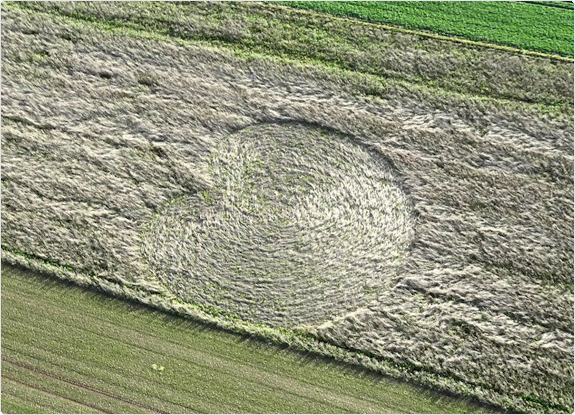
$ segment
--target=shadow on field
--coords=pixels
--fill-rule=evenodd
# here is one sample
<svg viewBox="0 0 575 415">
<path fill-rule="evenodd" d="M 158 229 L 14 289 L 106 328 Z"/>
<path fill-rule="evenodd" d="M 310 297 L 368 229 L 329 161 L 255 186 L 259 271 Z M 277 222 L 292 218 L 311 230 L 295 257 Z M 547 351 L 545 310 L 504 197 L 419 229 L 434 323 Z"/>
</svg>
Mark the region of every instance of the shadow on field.
<svg viewBox="0 0 575 415">
<path fill-rule="evenodd" d="M 2 262 L 2 267 L 10 268 L 24 274 L 28 278 L 34 278 L 45 292 L 60 290 L 64 286 L 81 293 L 79 297 L 86 297 L 105 306 L 120 308 L 130 313 L 160 321 L 170 327 L 182 332 L 210 332 L 217 331 L 240 346 L 249 348 L 255 351 L 265 349 L 266 353 L 279 356 L 289 354 L 296 357 L 297 362 L 303 367 L 310 366 L 318 367 L 323 366 L 334 368 L 346 374 L 366 379 L 376 384 L 390 380 L 394 382 L 408 384 L 418 387 L 421 393 L 436 400 L 446 396 L 484 407 L 487 413 L 509 413 L 502 408 L 494 406 L 478 399 L 461 396 L 445 390 L 437 388 L 432 389 L 426 385 L 400 378 L 391 377 L 356 364 L 339 361 L 334 358 L 313 352 L 300 350 L 290 346 L 286 343 L 278 343 L 250 334 L 244 334 L 210 323 L 197 320 L 191 317 L 160 309 L 140 303 L 135 300 L 105 293 L 94 287 L 82 285 L 47 274 L 29 270 L 23 267 Z"/>
</svg>

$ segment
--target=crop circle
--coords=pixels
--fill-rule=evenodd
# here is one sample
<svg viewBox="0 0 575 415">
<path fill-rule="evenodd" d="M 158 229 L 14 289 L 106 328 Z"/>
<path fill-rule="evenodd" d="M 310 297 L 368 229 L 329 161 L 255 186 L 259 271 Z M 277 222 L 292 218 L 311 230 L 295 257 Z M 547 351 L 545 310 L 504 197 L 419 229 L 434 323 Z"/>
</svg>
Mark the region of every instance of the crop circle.
<svg viewBox="0 0 575 415">
<path fill-rule="evenodd" d="M 209 167 L 214 185 L 195 194 L 183 196 L 171 202 L 149 223 L 144 239 L 143 250 L 152 270 L 169 289 L 182 300 L 196 304 L 213 313 L 237 317 L 247 321 L 285 327 L 319 324 L 366 305 L 385 289 L 402 265 L 413 236 L 413 218 L 408 198 L 398 185 L 392 169 L 382 158 L 339 133 L 312 126 L 294 123 L 261 124 L 241 130 L 223 139 L 212 154 Z"/>
</svg>

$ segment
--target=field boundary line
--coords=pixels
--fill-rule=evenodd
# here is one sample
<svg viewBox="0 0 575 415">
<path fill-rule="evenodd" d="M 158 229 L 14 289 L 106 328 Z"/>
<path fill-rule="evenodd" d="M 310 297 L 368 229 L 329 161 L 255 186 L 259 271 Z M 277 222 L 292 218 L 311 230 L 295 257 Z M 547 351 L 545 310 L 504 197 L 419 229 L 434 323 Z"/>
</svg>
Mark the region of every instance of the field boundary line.
<svg viewBox="0 0 575 415">
<path fill-rule="evenodd" d="M 542 108 L 552 108 L 560 112 L 564 111 L 564 104 L 541 102 L 532 102 L 517 98 L 509 97 L 500 97 L 484 94 L 448 90 L 442 87 L 430 86 L 417 82 L 346 68 L 336 63 L 315 58 L 308 58 L 300 59 L 290 56 L 250 51 L 247 47 L 234 43 L 230 43 L 200 39 L 186 39 L 177 35 L 165 34 L 151 28 L 134 27 L 126 23 L 120 23 L 110 24 L 103 20 L 90 20 L 83 17 L 71 16 L 53 10 L 47 11 L 40 11 L 30 10 L 23 6 L 19 6 L 8 3 L 3 4 L 11 4 L 4 7 L 26 13 L 50 16 L 56 19 L 60 19 L 60 23 L 66 23 L 74 25 L 79 28 L 104 32 L 114 36 L 152 40 L 166 42 L 181 46 L 190 46 L 202 48 L 214 51 L 222 51 L 234 53 L 238 59 L 266 59 L 276 63 L 300 66 L 306 68 L 318 68 L 328 70 L 334 70 L 350 76 L 364 77 L 379 82 L 384 82 L 395 87 L 406 87 L 436 95 L 445 95 L 459 99 L 463 97 L 475 101 L 486 101 L 498 105 L 518 105 L 538 110 Z M 552 55 L 548 56 L 544 56 L 549 58 L 554 56 L 564 62 L 575 62 L 572 60 L 564 57 Z M 568 103 L 568 115 L 572 116 L 573 103 Z M 307 14 L 308 10 L 292 9 Z M 520 54 L 531 51 L 514 50 Z M 377 25 L 369 22 L 359 21 L 366 24 Z M 288 6 L 281 6 L 274 7 L 287 7 L 291 10 Z M 485 44 L 490 47 L 495 45 Z M 410 30 L 398 28 L 398 30 Z M 376 94 L 377 98 L 382 96 Z"/>
<path fill-rule="evenodd" d="M 33 386 L 19 380 L 13 378 L 5 374 L 2 374 L 2 379 L 6 379 L 11 382 L 21 385 L 33 390 L 41 392 L 54 397 L 78 404 L 79 405 L 84 406 L 91 409 L 99 411 L 101 413 L 111 413 L 108 411 L 106 411 L 101 408 L 90 405 L 77 400 L 59 394 L 36 386 Z"/>
<path fill-rule="evenodd" d="M 556 8 L 566 10 L 572 10 L 574 9 L 569 7 L 565 7 L 558 5 L 551 4 L 548 2 L 536 1 L 522 0 L 521 3 L 531 4 L 533 5 L 547 7 Z M 571 2 L 561 1 L 554 1 L 557 3 L 573 3 L 570 1 Z"/>
<path fill-rule="evenodd" d="M 158 341 L 164 341 L 180 348 L 183 348 L 198 353 L 206 354 L 205 350 L 198 348 L 193 348 L 172 339 L 164 339 L 151 332 L 145 332 L 136 328 L 125 326 L 117 323 L 103 317 L 97 321 L 101 321 L 111 326 L 122 328 L 122 329 L 147 336 Z M 257 370 L 257 367 L 249 362 L 245 362 L 241 360 L 233 358 L 229 358 L 221 353 L 213 352 L 209 354 L 223 360 L 230 361 L 238 363 L 246 368 Z M 328 391 L 332 390 L 327 387 L 307 381 L 306 379 L 300 380 L 311 387 L 320 388 Z M 125 344 L 133 346 L 149 352 L 157 353 L 155 350 L 144 347 L 136 343 L 132 343 L 121 341 Z M 348 395 L 349 397 L 363 400 L 370 403 L 377 404 L 377 402 L 364 397 L 353 395 Z M 184 359 L 185 360 L 193 365 L 206 368 L 208 367 L 194 360 Z M 298 380 L 291 376 L 283 376 L 281 377 L 290 380 Z M 341 366 L 346 364 L 336 360 L 333 362 Z M 93 313 L 88 316 L 92 319 L 97 319 Z M 97 332 L 86 329 L 86 331 L 95 335 Z M 114 338 L 107 335 L 102 335 L 113 341 Z M 368 369 L 358 368 L 358 370 L 364 371 L 369 371 Z M 288 349 L 292 352 L 297 353 L 297 350 Z M 253 341 L 260 341 L 256 337 Z M 273 372 L 266 372 L 268 373 L 273 375 Z M 255 383 L 261 384 L 259 381 Z M 150 309 L 155 311 L 155 309 Z"/>
<path fill-rule="evenodd" d="M 285 345 L 293 349 L 332 359 L 374 371 L 394 379 L 412 382 L 423 387 L 434 388 L 447 394 L 456 392 L 458 395 L 473 399 L 478 399 L 471 391 L 472 386 L 464 381 L 450 378 L 424 368 L 411 370 L 400 363 L 321 340 L 315 337 L 309 337 L 293 332 L 285 332 L 241 322 L 219 318 L 208 314 L 194 304 L 183 304 L 172 297 L 165 297 L 122 286 L 117 283 L 106 280 L 101 281 L 80 273 L 70 271 L 60 266 L 43 262 L 37 258 L 30 258 L 2 249 L 3 260 L 12 265 L 26 268 L 31 271 L 50 276 L 59 280 L 70 281 L 86 288 L 92 288 L 113 296 L 140 303 L 149 307 L 184 316 L 212 327 L 234 333 L 256 336 L 279 345 Z M 493 398 L 481 400 L 485 403 L 503 408 L 504 397 L 497 390 L 474 386 Z M 506 402 L 507 409 L 518 410 L 531 407 L 520 401 L 511 403 Z"/>
<path fill-rule="evenodd" d="M 2 248 L 3 261 L 13 266 L 21 267 L 55 279 L 71 282 L 88 289 L 95 289 L 106 294 L 129 301 L 134 301 L 151 308 L 172 314 L 179 315 L 204 324 L 212 328 L 242 335 L 253 336 L 280 346 L 284 345 L 294 350 L 330 359 L 364 369 L 370 370 L 397 380 L 411 382 L 425 388 L 434 388 L 444 393 L 457 395 L 471 399 L 478 399 L 471 391 L 471 386 L 466 382 L 446 377 L 424 368 L 414 371 L 410 370 L 400 363 L 327 342 L 314 337 L 305 336 L 292 332 L 281 332 L 277 330 L 219 318 L 208 314 L 193 304 L 181 304 L 173 298 L 167 298 L 154 294 L 145 294 L 141 291 L 128 287 L 122 287 L 118 284 L 107 280 L 99 281 L 79 273 L 70 271 L 60 266 L 43 262 L 37 258 L 28 258 Z M 502 408 L 503 396 L 497 391 L 476 386 L 486 393 L 493 396 L 492 400 L 482 399 L 482 403 Z M 526 408 L 525 403 L 516 402 L 512 408 Z M 512 405 L 507 404 L 507 410 Z"/>
</svg>

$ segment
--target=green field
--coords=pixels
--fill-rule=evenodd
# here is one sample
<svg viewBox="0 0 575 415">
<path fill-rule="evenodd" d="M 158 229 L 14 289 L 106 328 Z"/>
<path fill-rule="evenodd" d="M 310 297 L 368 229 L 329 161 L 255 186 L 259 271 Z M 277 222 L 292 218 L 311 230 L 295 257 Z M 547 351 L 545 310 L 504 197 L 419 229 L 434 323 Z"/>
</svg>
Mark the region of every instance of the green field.
<svg viewBox="0 0 575 415">
<path fill-rule="evenodd" d="M 184 319 L 131 304 L 3 264 L 2 273 L 2 413 L 76 413 L 113 412 L 118 413 L 191 412 L 218 413 L 225 412 L 256 413 L 398 413 L 405 412 L 454 413 L 483 412 L 487 408 L 474 403 L 445 396 L 407 384 L 394 381 L 348 367 L 331 363 L 197 324 Z M 153 364 L 166 368 L 162 371 L 152 369 Z"/>
<path fill-rule="evenodd" d="M 289 1 L 281 3 L 294 7 L 312 10 L 416 29 L 428 30 L 437 33 L 460 36 L 471 40 L 491 42 L 518 48 L 571 56 L 573 55 L 573 12 L 571 3 L 567 3 L 571 8 L 566 7 L 560 2 L 539 2 L 535 4 L 524 2 L 491 2 L 487 1 L 471 2 L 452 1 L 448 2 L 399 1 L 393 2 L 343 2 Z M 554 3 L 558 5 L 554 7 L 546 7 Z"/>
</svg>

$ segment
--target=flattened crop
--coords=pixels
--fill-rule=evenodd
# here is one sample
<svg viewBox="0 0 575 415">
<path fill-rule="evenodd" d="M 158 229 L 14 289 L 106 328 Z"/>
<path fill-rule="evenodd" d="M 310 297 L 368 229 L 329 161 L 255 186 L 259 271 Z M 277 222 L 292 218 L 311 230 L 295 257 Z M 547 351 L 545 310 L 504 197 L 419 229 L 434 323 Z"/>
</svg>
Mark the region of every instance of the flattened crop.
<svg viewBox="0 0 575 415">
<path fill-rule="evenodd" d="M 449 79 L 440 70 L 429 87 L 413 65 L 403 77 L 372 70 L 349 72 L 349 66 L 293 61 L 294 55 L 261 56 L 272 41 L 252 36 L 253 28 L 225 26 L 207 12 L 207 22 L 185 20 L 187 5 L 150 2 L 171 30 L 159 25 L 137 26 L 130 23 L 136 10 L 107 3 L 50 3 L 23 5 L 2 3 L 2 259 L 150 305 L 345 361 L 437 388 L 475 397 L 515 411 L 568 412 L 573 406 L 573 164 L 572 62 L 542 57 L 519 57 L 506 50 L 491 50 L 472 67 L 461 64 L 484 50 L 391 31 L 369 39 L 368 49 L 347 51 L 370 69 L 374 61 L 367 59 L 380 41 L 386 43 L 386 67 L 398 72 L 408 54 L 415 62 L 421 49 L 433 62 L 443 60 L 466 72 L 460 89 L 439 89 Z M 281 7 L 202 4 L 202 10 L 227 10 L 238 21 L 248 20 L 252 9 L 272 16 L 283 13 Z M 258 54 L 205 41 L 213 28 L 230 31 L 228 41 L 251 39 Z M 538 84 L 524 96 L 507 78 L 520 67 Z M 489 67 L 490 57 L 506 67 L 498 72 Z M 553 80 L 538 75 L 542 67 L 553 71 Z M 337 17 L 321 16 L 333 26 L 341 24 Z M 501 88 L 514 92 L 503 96 L 489 91 Z M 536 100 L 539 91 L 551 99 Z M 486 95 L 466 94 L 481 89 Z M 114 19 L 121 10 L 129 15 Z"/>
<path fill-rule="evenodd" d="M 198 302 L 219 312 L 233 314 L 251 322 L 286 326 L 323 322 L 371 303 L 385 289 L 404 263 L 413 235 L 413 219 L 407 196 L 399 187 L 390 167 L 382 158 L 353 143 L 352 138 L 310 125 L 283 123 L 279 124 L 261 124 L 243 129 L 221 140 L 209 159 L 206 168 L 211 186 L 191 196 L 184 196 L 173 201 L 154 218 L 144 239 L 144 254 L 149 260 L 153 271 L 172 292 L 185 301 Z"/>
</svg>

